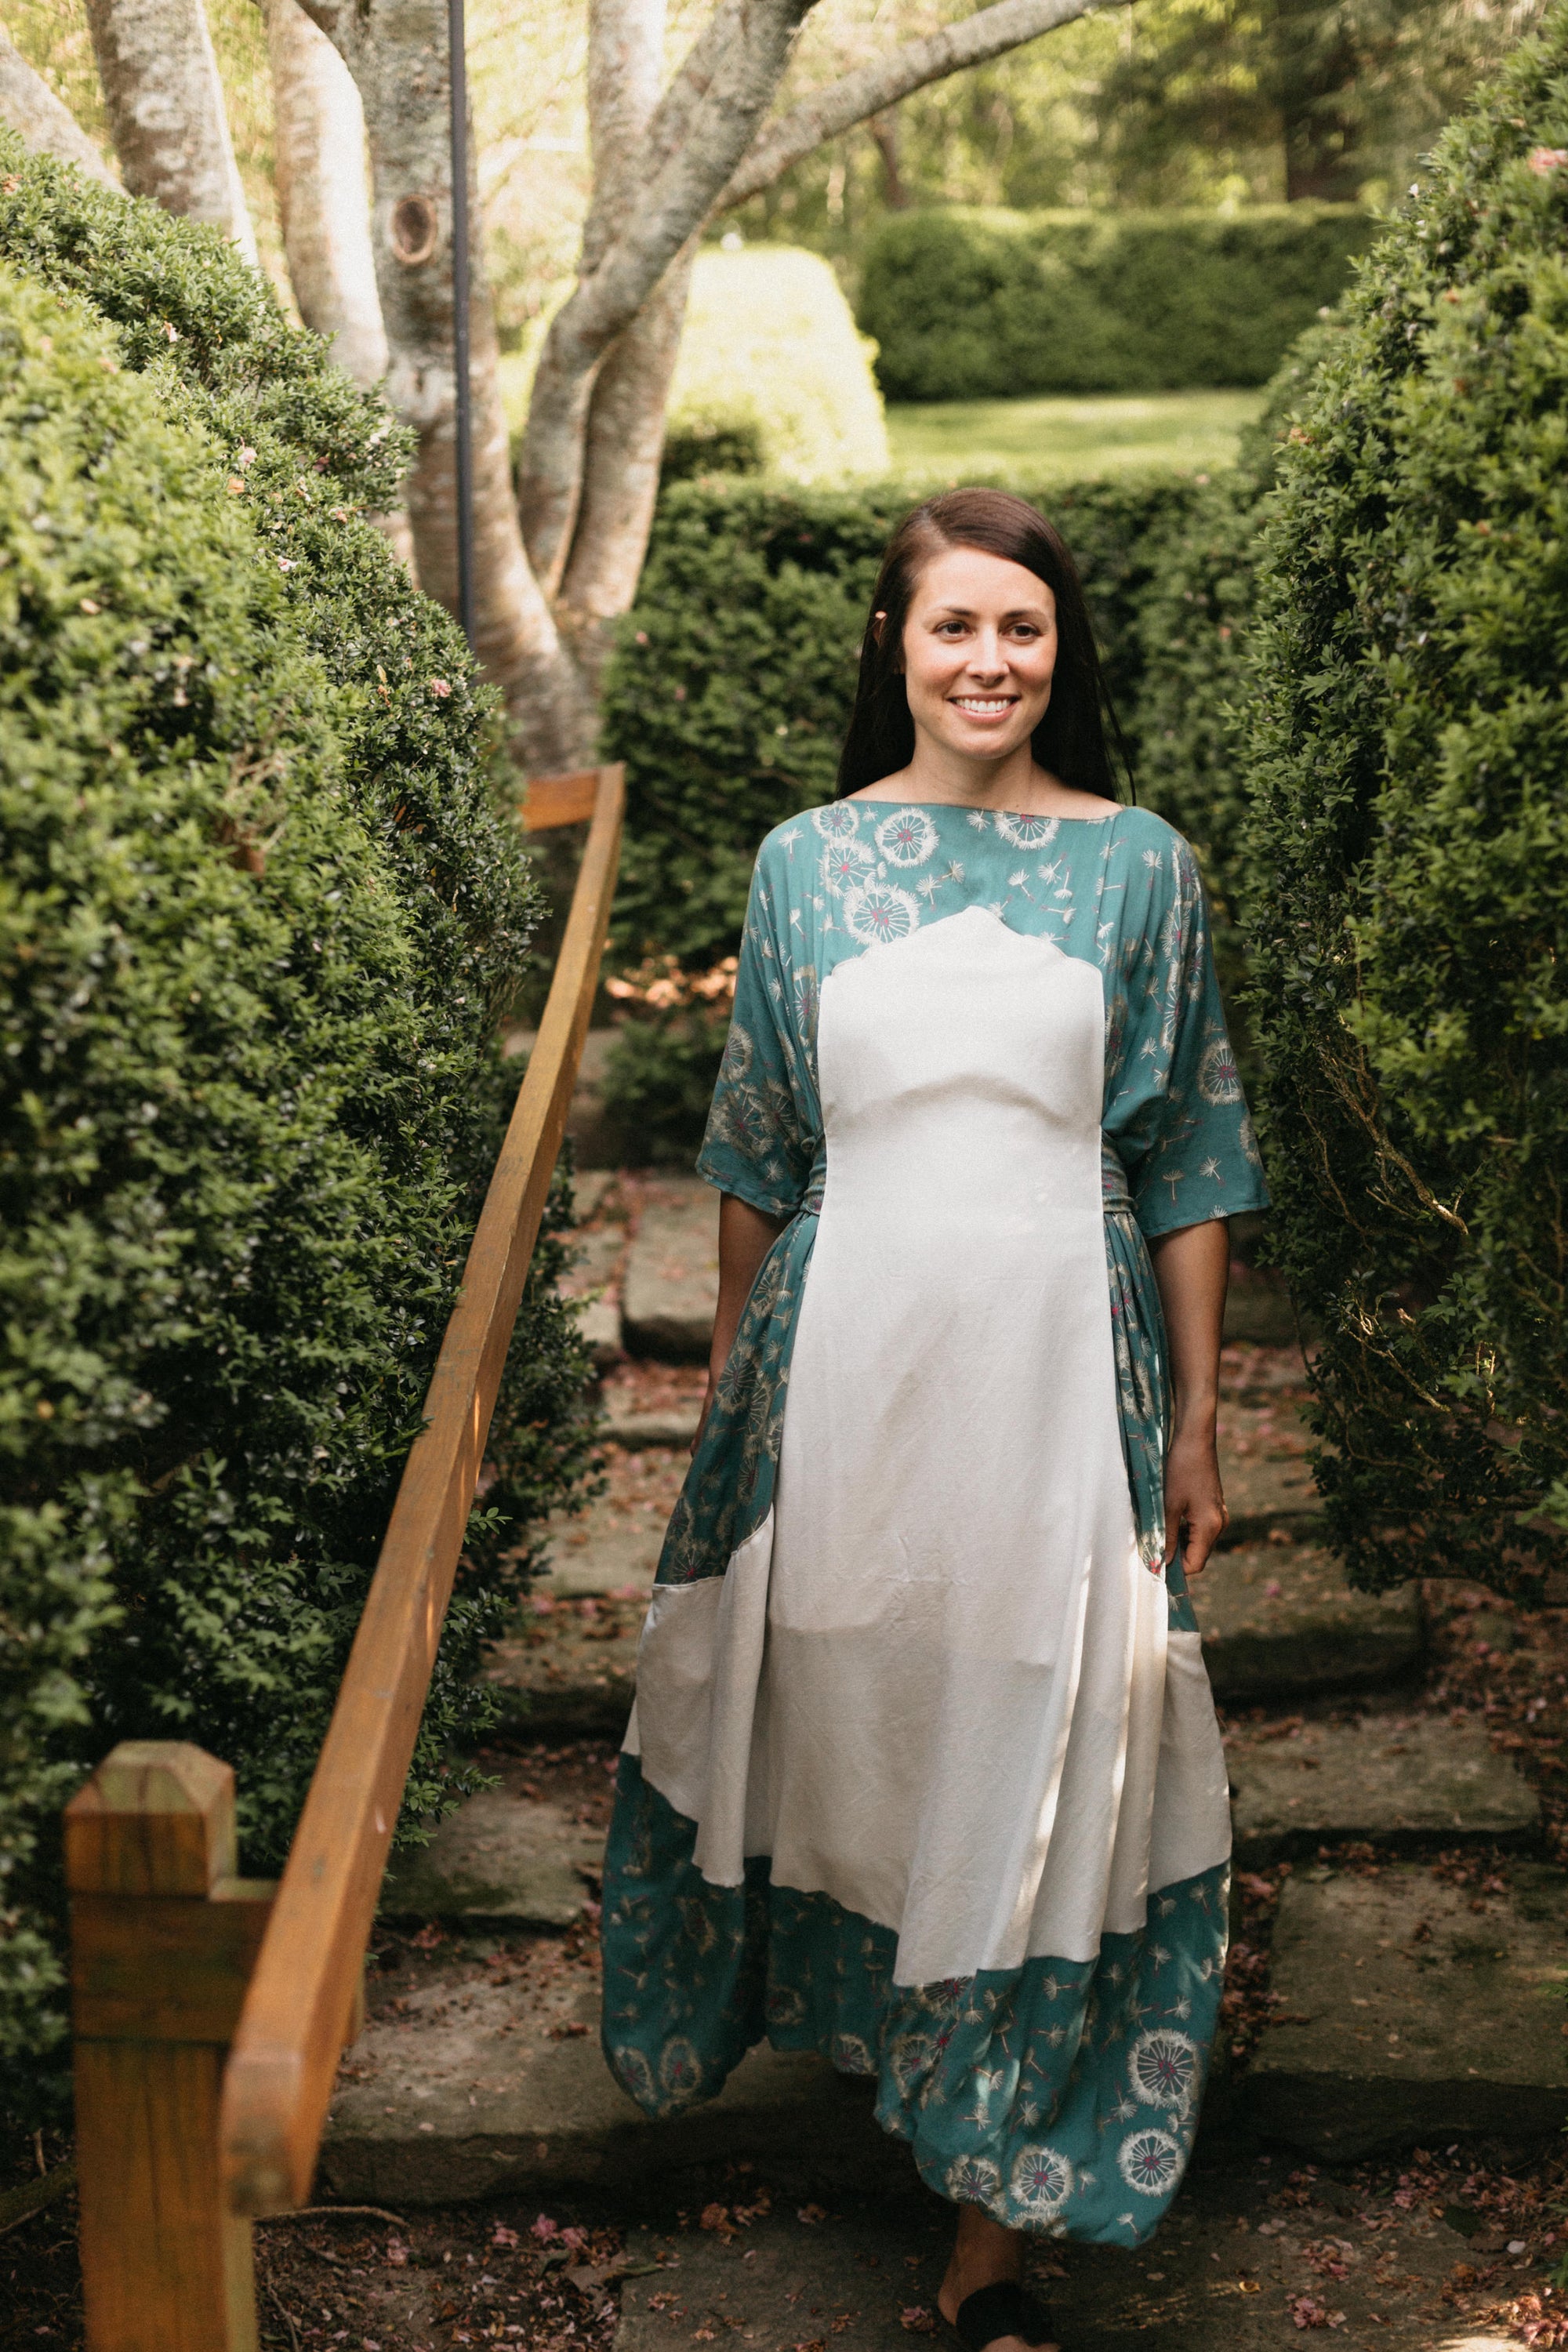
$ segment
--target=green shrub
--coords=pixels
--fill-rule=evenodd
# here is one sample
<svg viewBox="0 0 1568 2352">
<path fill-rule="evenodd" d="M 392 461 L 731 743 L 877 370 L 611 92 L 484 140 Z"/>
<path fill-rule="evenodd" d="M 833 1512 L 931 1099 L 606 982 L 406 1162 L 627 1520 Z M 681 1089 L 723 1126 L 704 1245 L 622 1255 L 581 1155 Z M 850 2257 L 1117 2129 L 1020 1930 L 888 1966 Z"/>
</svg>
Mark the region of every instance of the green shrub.
<svg viewBox="0 0 1568 2352">
<path fill-rule="evenodd" d="M 237 1766 L 247 1867 L 279 1861 L 324 1727 L 496 1144 L 502 1095 L 493 1029 L 538 916 L 537 891 L 491 789 L 491 720 L 458 633 L 405 580 L 357 509 L 385 506 L 403 453 L 387 414 L 333 369 L 216 236 L 96 188 L 4 142 L 0 190 L 0 2032 L 9 2109 L 38 2115 L 62 2088 L 58 1808 L 81 1773 L 121 1736 L 192 1738 Z M 475 1525 L 409 1787 L 411 1815 L 450 1797 L 446 1747 L 489 1719 L 471 1666 L 529 1565 L 532 1528 L 572 1488 L 586 1453 L 576 1331 L 547 1292 L 560 1245 L 547 1245 L 536 1272 L 491 1444 L 499 1476 Z"/>
<path fill-rule="evenodd" d="M 1343 289 L 1351 259 L 1369 244 L 1377 224 L 1359 208 L 1303 203 L 1255 208 L 1227 219 L 1212 213 L 1017 214 L 951 208 L 894 215 L 880 229 L 867 254 L 858 322 L 879 343 L 878 376 L 889 399 L 930 401 L 1034 394 L 1122 393 L 1267 383 L 1299 333 Z"/>
<path fill-rule="evenodd" d="M 852 492 L 789 492 L 750 482 L 677 484 L 661 497 L 642 582 L 607 680 L 605 751 L 627 765 L 627 833 L 613 938 L 622 965 L 668 954 L 686 971 L 711 966 L 736 947 L 755 849 L 764 832 L 791 813 L 830 797 L 871 589 L 886 539 L 912 499 L 898 486 L 876 485 Z M 1193 509 L 1200 488 L 1177 477 L 1088 485 L 1040 493 L 1039 504 L 1061 527 L 1085 578 L 1113 698 L 1124 713 L 1134 707 L 1142 672 L 1138 614 L 1157 546 Z"/>
<path fill-rule="evenodd" d="M 1242 740 L 1247 655 L 1263 527 L 1280 448 L 1321 362 L 1343 331 L 1337 316 L 1305 331 L 1274 379 L 1263 415 L 1243 436 L 1237 465 L 1200 484 L 1189 507 L 1156 535 L 1151 552 L 1151 578 L 1138 605 L 1139 688 L 1129 718 L 1137 752 L 1140 798 L 1179 829 L 1196 849 L 1211 901 L 1216 961 L 1249 1080 L 1256 1075 L 1246 1029 L 1247 955 L 1237 913 L 1243 888 L 1243 841 L 1249 791 Z"/>
<path fill-rule="evenodd" d="M 798 484 L 886 475 L 890 463 L 881 401 L 870 357 L 829 263 L 816 254 L 786 247 L 756 246 L 735 251 L 709 247 L 697 254 L 687 317 L 670 394 L 671 476 L 679 474 L 689 448 L 724 437 L 756 446 L 758 469 Z"/>
<path fill-rule="evenodd" d="M 1568 1519 L 1568 1354 L 1565 1346 L 1563 1171 L 1568 1147 L 1568 712 L 1562 688 L 1568 646 L 1568 13 L 1560 7 L 1471 110 L 1446 131 L 1410 211 L 1373 256 L 1346 307 L 1346 325 L 1287 445 L 1260 587 L 1247 914 L 1256 975 L 1253 1009 L 1270 1069 L 1262 1109 L 1276 1202 L 1274 1250 L 1325 1336 L 1314 1375 L 1331 1528 L 1363 1586 L 1436 1570 L 1527 1592 L 1563 1559 Z"/>
</svg>

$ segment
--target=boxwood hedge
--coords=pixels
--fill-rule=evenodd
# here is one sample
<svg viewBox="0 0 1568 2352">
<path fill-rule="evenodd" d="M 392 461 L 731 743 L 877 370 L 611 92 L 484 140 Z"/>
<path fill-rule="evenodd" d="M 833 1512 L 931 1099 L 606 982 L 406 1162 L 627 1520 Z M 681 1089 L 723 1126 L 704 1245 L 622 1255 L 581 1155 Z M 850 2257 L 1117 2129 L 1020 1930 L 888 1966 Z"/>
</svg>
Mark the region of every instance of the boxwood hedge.
<svg viewBox="0 0 1568 2352">
<path fill-rule="evenodd" d="M 1268 383 L 1297 336 L 1343 290 L 1351 261 L 1374 236 L 1376 221 L 1358 207 L 1306 203 L 1250 208 L 1231 219 L 1208 212 L 1024 214 L 952 207 L 892 214 L 867 251 L 858 323 L 879 341 L 878 376 L 889 400 L 931 401 L 1070 393 L 1123 393 Z"/>
<path fill-rule="evenodd" d="M 1529 1593 L 1563 1562 L 1568 1523 L 1568 1396 L 1563 1185 L 1568 1150 L 1568 12 L 1560 8 L 1438 145 L 1408 213 L 1373 257 L 1347 306 L 1347 324 L 1289 439 L 1260 587 L 1247 913 L 1256 972 L 1254 1013 L 1268 1057 L 1263 1111 L 1276 1200 L 1275 1248 L 1326 1337 L 1314 1375 L 1331 1522 L 1358 1580 L 1371 1587 L 1436 1569 Z"/>
<path fill-rule="evenodd" d="M 7 2108 L 38 2116 L 63 2093 L 57 1810 L 81 1774 L 121 1736 L 189 1737 L 237 1766 L 246 1866 L 279 1861 L 330 1708 L 500 1129 L 495 1015 L 528 951 L 538 894 L 495 790 L 491 720 L 459 636 L 395 567 L 360 509 L 384 505 L 403 453 L 385 409 L 353 388 L 218 239 L 21 154 L 0 147 L 0 2053 Z M 475 1527 L 409 1789 L 410 1814 L 442 1803 L 462 1781 L 445 1752 L 488 1718 L 471 1664 L 529 1566 L 532 1529 L 580 1475 L 586 1454 L 581 1349 L 550 1291 L 555 1244 L 536 1269 L 495 1429 L 496 1479 Z"/>
</svg>

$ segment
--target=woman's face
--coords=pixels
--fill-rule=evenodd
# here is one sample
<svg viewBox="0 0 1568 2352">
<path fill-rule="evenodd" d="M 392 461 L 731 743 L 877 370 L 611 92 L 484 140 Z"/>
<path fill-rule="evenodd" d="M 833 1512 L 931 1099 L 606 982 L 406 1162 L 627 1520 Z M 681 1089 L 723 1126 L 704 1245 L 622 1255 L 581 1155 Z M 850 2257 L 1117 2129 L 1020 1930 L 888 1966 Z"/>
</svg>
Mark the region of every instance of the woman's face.
<svg viewBox="0 0 1568 2352">
<path fill-rule="evenodd" d="M 932 557 L 918 576 L 905 627 L 902 646 L 908 702 L 915 725 L 946 749 L 971 758 L 999 761 L 1026 743 L 1048 706 L 1058 648 L 1055 594 L 1033 572 L 1006 560 L 972 549 L 952 547 Z"/>
</svg>

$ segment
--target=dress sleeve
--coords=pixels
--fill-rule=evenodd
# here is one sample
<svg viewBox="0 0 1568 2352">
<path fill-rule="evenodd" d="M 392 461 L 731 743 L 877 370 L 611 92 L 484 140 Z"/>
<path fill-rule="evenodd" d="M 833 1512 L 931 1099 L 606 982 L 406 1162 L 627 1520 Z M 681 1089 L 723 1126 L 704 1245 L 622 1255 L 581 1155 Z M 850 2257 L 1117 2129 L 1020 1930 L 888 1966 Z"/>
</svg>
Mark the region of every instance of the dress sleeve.
<svg viewBox="0 0 1568 2352">
<path fill-rule="evenodd" d="M 1142 925 L 1133 927 L 1123 968 L 1124 996 L 1111 1023 L 1118 1065 L 1109 1094 L 1105 1129 L 1123 1162 L 1139 1224 L 1147 1238 L 1268 1205 L 1259 1154 L 1228 1035 L 1214 964 L 1206 905 L 1194 858 L 1185 841 L 1171 833 L 1158 856 L 1142 861 L 1146 895 Z"/>
<path fill-rule="evenodd" d="M 805 1199 L 821 1136 L 808 1045 L 800 1024 L 811 1009 L 814 974 L 796 972 L 791 945 L 787 862 L 771 857 L 766 844 L 752 876 L 739 958 L 733 1013 L 697 1169 L 708 1182 L 772 1216 L 792 1217 Z"/>
</svg>

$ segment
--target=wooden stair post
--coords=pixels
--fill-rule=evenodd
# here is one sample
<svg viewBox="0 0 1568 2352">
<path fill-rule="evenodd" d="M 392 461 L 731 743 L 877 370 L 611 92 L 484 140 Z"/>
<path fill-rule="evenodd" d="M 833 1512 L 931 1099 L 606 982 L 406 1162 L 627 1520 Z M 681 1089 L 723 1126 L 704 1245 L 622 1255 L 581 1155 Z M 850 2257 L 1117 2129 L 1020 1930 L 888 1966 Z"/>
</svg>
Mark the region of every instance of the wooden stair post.
<svg viewBox="0 0 1568 2352">
<path fill-rule="evenodd" d="M 186 1742 L 121 1742 L 72 1800 L 65 1814 L 65 1856 L 72 1918 L 72 1976 L 80 2243 L 89 2352 L 255 2352 L 258 2341 L 250 2222 L 226 2210 L 217 2136 L 223 2067 L 270 1906 L 271 1885 L 235 1879 L 235 1786 L 231 1769 Z"/>
</svg>

